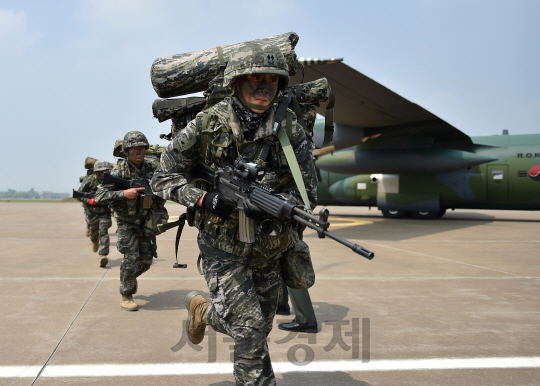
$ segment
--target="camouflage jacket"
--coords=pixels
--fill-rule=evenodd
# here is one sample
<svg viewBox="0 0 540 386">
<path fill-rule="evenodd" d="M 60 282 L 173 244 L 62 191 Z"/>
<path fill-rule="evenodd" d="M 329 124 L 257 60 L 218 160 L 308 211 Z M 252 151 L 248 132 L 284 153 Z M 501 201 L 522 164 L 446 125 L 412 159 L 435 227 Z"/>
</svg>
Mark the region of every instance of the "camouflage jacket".
<svg viewBox="0 0 540 386">
<path fill-rule="evenodd" d="M 227 98 L 209 109 L 198 114 L 173 140 L 161 156 L 160 165 L 154 174 L 151 184 L 154 193 L 162 198 L 180 203 L 188 207 L 188 224 L 213 235 L 214 247 L 239 256 L 250 252 L 250 246 L 239 241 L 237 236 L 238 220 L 237 209 L 225 220 L 215 216 L 195 205 L 205 191 L 213 191 L 215 188 L 205 183 L 188 184 L 184 174 L 200 161 L 216 169 L 233 163 L 234 159 L 239 155 L 253 160 L 257 158 L 263 145 L 272 132 L 276 107 L 272 107 L 255 132 L 252 140 L 246 140 L 244 134 L 247 130 L 234 112 L 231 98 Z M 288 110 L 281 127 L 286 127 L 288 118 L 291 122 L 289 138 L 298 162 L 312 207 L 316 206 L 317 182 L 315 168 L 312 155 L 313 147 L 301 126 L 297 124 L 296 117 L 292 111 Z M 301 199 L 281 146 L 277 144 L 272 149 L 266 168 L 266 174 L 261 183 L 272 188 L 283 198 L 295 204 L 302 204 Z M 257 234 L 254 249 L 262 253 L 275 254 L 276 250 L 270 246 L 278 244 L 280 252 L 293 246 L 299 240 L 297 225 L 287 221 L 283 222 L 269 217 L 275 231 L 274 236 Z M 256 222 L 257 229 L 262 219 Z"/>
<path fill-rule="evenodd" d="M 91 174 L 83 179 L 81 186 L 78 191 L 85 192 L 96 192 L 101 181 L 96 174 Z M 92 213 L 96 213 L 101 214 L 106 213 L 110 213 L 110 209 L 106 203 L 96 203 L 96 205 L 89 205 L 88 202 L 89 198 L 82 197 L 77 199 L 83 203 L 83 205 Z"/>
<path fill-rule="evenodd" d="M 127 188 L 118 186 L 115 184 L 108 184 L 106 185 L 100 185 L 96 194 L 96 202 L 109 204 L 113 208 L 115 217 L 119 223 L 124 222 L 140 225 L 144 222 L 148 215 L 149 210 L 143 208 L 143 196 L 139 195 L 136 199 L 129 200 L 124 197 L 123 192 Z M 116 177 L 127 179 L 134 179 L 143 177 L 149 180 L 156 168 L 155 164 L 151 161 L 145 160 L 140 169 L 127 159 L 123 159 L 118 162 L 116 167 L 111 170 L 110 174 Z M 165 201 L 157 197 L 153 196 L 153 205 L 160 207 L 164 206 Z"/>
</svg>

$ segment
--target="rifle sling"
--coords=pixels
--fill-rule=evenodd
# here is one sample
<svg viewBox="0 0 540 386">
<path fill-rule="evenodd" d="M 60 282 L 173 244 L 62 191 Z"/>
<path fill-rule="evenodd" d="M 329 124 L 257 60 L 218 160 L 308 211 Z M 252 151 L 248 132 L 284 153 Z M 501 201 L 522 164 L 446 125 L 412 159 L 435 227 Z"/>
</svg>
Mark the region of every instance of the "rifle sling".
<svg viewBox="0 0 540 386">
<path fill-rule="evenodd" d="M 290 168 L 296 184 L 302 198 L 304 202 L 305 210 L 311 213 L 311 209 L 307 193 L 298 162 L 295 155 L 288 137 L 286 131 L 282 129 L 278 131 L 277 135 L 285 154 L 289 167 Z M 292 125 L 292 119 L 291 114 L 287 114 L 287 126 Z"/>
<path fill-rule="evenodd" d="M 175 243 L 175 251 L 176 263 L 178 263 L 178 248 L 181 235 L 185 224 L 186 218 L 187 217 L 186 213 L 183 213 L 179 218 L 178 222 L 178 226 Z"/>
</svg>

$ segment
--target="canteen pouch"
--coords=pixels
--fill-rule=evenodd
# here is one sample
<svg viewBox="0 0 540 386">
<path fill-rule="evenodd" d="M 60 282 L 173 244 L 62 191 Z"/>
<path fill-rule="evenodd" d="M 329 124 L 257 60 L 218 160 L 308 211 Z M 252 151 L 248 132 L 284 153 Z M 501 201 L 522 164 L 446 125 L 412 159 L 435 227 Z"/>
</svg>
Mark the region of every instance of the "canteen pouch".
<svg viewBox="0 0 540 386">
<path fill-rule="evenodd" d="M 155 237 L 161 233 L 158 228 L 158 225 L 167 223 L 169 217 L 166 208 L 155 208 L 153 204 L 149 212 L 146 220 L 143 226 L 144 235 L 150 237 Z"/>
<path fill-rule="evenodd" d="M 291 288 L 300 290 L 312 287 L 315 281 L 315 273 L 313 267 L 308 245 L 303 241 L 301 240 L 291 248 L 283 253 L 280 260 L 282 277 L 286 285 Z"/>
</svg>

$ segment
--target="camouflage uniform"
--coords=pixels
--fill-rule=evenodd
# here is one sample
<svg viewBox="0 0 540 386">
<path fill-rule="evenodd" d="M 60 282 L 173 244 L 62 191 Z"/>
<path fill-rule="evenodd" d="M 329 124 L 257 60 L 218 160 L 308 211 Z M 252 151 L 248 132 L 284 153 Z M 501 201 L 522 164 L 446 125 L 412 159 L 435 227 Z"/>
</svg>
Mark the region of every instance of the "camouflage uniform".
<svg viewBox="0 0 540 386">
<path fill-rule="evenodd" d="M 89 226 L 88 211 L 87 207 L 90 206 L 81 199 L 82 198 L 75 198 L 78 200 L 82 202 L 83 209 L 87 228 L 87 236 L 89 236 Z M 86 174 L 88 175 L 82 176 L 80 177 L 81 187 L 80 185 L 79 191 L 81 191 L 82 187 L 83 187 L 87 180 L 90 175 Z"/>
<path fill-rule="evenodd" d="M 265 339 L 270 332 L 277 305 L 280 286 L 279 258 L 282 252 L 290 248 L 300 240 L 296 224 L 267 217 L 256 221 L 255 229 L 259 228 L 264 219 L 271 222 L 275 233 L 267 234 L 260 232 L 256 234 L 255 243 L 249 244 L 238 240 L 238 210 L 224 220 L 195 205 L 204 192 L 215 190 L 205 183 L 187 184 L 184 174 L 195 166 L 201 157 L 204 164 L 219 168 L 231 164 L 238 155 L 254 159 L 258 156 L 263 143 L 271 135 L 275 113 L 275 106 L 269 109 L 255 130 L 249 130 L 244 120 L 240 119 L 232 105 L 241 103 L 234 97 L 224 100 L 205 112 L 201 113 L 178 134 L 162 155 L 160 165 L 154 174 L 151 184 L 154 194 L 166 199 L 178 202 L 188 207 L 188 222 L 199 229 L 198 243 L 203 259 L 204 274 L 210 291 L 212 305 L 207 310 L 207 320 L 214 329 L 235 338 L 235 375 L 237 384 L 276 384 Z M 266 175 L 261 183 L 276 190 L 280 196 L 296 204 L 301 204 L 295 183 L 280 145 L 273 147 L 267 164 Z M 288 109 L 287 115 L 292 122 L 290 140 L 299 164 L 310 200 L 314 206 L 316 202 L 316 177 L 312 154 L 312 145 L 301 126 L 297 124 L 295 114 Z M 202 123 L 207 113 L 208 128 L 204 128 Z M 203 130 L 213 134 L 206 139 Z M 288 122 L 286 116 L 282 123 L 284 128 Z"/>
<path fill-rule="evenodd" d="M 108 229 L 112 226 L 111 211 L 106 203 L 95 203 L 98 205 L 89 205 L 88 202 L 89 198 L 82 197 L 78 199 L 83 202 L 87 221 L 87 225 L 90 233 L 90 239 L 92 243 L 96 243 L 99 239 L 99 248 L 98 253 L 102 256 L 107 256 L 109 253 L 110 237 L 109 239 Z M 84 179 L 80 189 L 81 192 L 86 192 L 97 191 L 98 187 L 101 183 L 101 181 L 96 174 L 92 174 Z"/>
<path fill-rule="evenodd" d="M 143 231 L 143 225 L 148 216 L 149 210 L 143 208 L 143 198 L 140 194 L 136 199 L 129 200 L 124 197 L 123 190 L 116 190 L 114 183 L 100 186 L 96 195 L 96 202 L 111 203 L 118 226 L 118 235 L 117 246 L 118 252 L 125 254 L 120 269 L 120 293 L 125 296 L 131 296 L 137 292 L 136 278 L 149 269 L 152 263 L 154 253 L 151 244 L 156 245 L 155 237 L 146 236 Z M 156 167 L 153 162 L 145 159 L 140 169 L 127 158 L 120 160 L 110 174 L 123 179 L 133 179 L 142 177 L 150 179 Z M 162 207 L 165 201 L 154 196 L 155 204 Z"/>
</svg>

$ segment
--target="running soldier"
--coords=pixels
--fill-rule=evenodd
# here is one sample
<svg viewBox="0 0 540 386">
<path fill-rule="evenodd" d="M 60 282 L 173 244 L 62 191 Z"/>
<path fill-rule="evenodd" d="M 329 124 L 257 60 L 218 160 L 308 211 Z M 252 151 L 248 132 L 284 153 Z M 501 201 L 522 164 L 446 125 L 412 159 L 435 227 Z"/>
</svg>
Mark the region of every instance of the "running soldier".
<svg viewBox="0 0 540 386">
<path fill-rule="evenodd" d="M 117 250 L 124 255 L 120 270 L 120 281 L 121 307 L 129 311 L 137 311 L 138 307 L 132 297 L 138 290 L 137 277 L 148 270 L 156 253 L 156 238 L 145 233 L 143 226 L 150 213 L 150 209 L 143 206 L 144 197 L 140 194 L 145 188 L 131 188 L 124 190 L 120 190 L 113 183 L 100 186 L 96 195 L 96 202 L 110 204 L 113 209 L 118 226 Z M 147 139 L 143 133 L 138 131 L 131 131 L 126 134 L 123 141 L 123 150 L 127 157 L 120 160 L 117 165 L 111 172 L 112 176 L 128 180 L 142 178 L 149 180 L 156 168 L 152 162 L 144 159 L 149 145 Z M 163 208 L 165 201 L 154 195 L 152 206 Z"/>
<path fill-rule="evenodd" d="M 266 139 L 271 136 L 275 118 L 276 105 L 289 81 L 288 68 L 281 50 L 273 45 L 248 42 L 232 53 L 224 73 L 224 86 L 232 88 L 232 95 L 200 114 L 180 132 L 162 155 L 160 165 L 154 174 L 151 185 L 155 194 L 165 199 L 175 201 L 187 206 L 188 223 L 199 229 L 198 242 L 202 258 L 202 264 L 212 303 L 208 303 L 196 290 L 189 293 L 185 300 L 188 316 L 186 324 L 190 341 L 198 345 L 203 339 L 206 325 L 210 324 L 215 330 L 232 337 L 235 341 L 234 356 L 234 373 L 237 385 L 276 385 L 266 339 L 271 330 L 278 303 L 281 277 L 279 259 L 282 253 L 292 247 L 300 240 L 297 225 L 289 221 L 282 221 L 266 216 L 255 221 L 255 243 L 242 241 L 238 231 L 239 211 L 229 206 L 226 199 L 209 184 L 199 183 L 195 186 L 187 183 L 186 174 L 199 162 L 215 168 L 231 165 L 238 156 L 256 160 Z M 292 111 L 288 110 L 280 125 L 287 130 L 312 207 L 316 206 L 316 177 L 312 154 L 313 147 Z M 300 195 L 285 157 L 281 144 L 275 143 L 266 162 L 266 174 L 261 183 L 274 189 L 278 195 L 296 205 L 301 205 Z"/>
<path fill-rule="evenodd" d="M 78 199 L 83 202 L 87 216 L 87 222 L 90 240 L 91 240 L 93 252 L 98 252 L 100 257 L 100 267 L 105 267 L 108 263 L 108 259 L 110 240 L 108 230 L 112 226 L 111 215 L 111 211 L 106 203 L 97 203 L 94 196 L 103 179 L 104 172 L 110 170 L 109 162 L 98 160 L 94 166 L 94 173 L 84 179 L 80 189 L 81 192 L 88 193 L 91 197 L 83 197 Z"/>
</svg>

